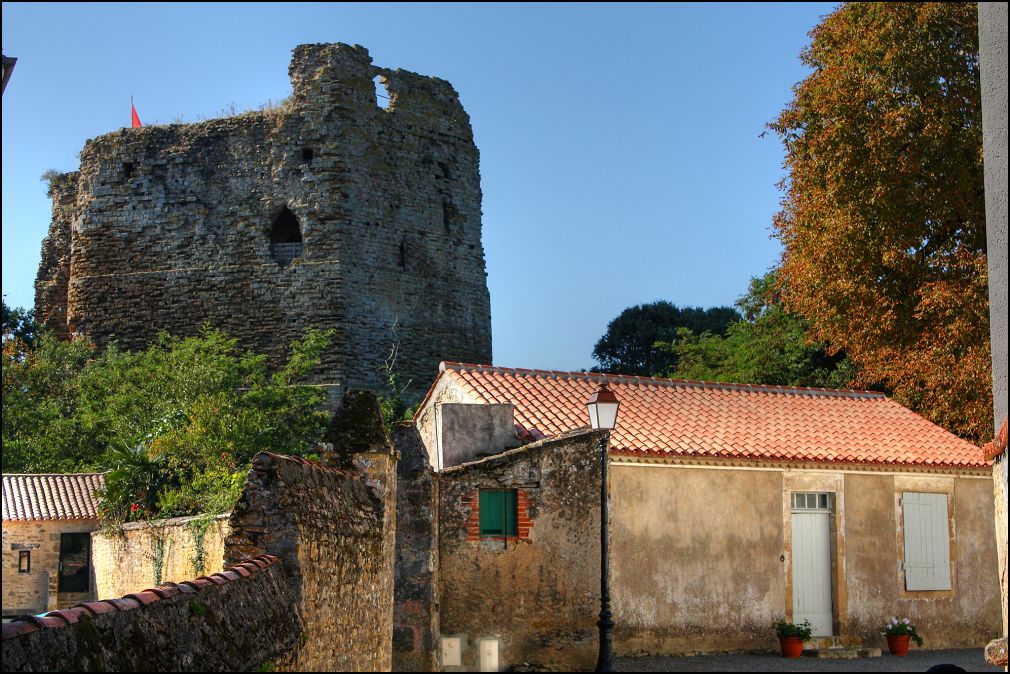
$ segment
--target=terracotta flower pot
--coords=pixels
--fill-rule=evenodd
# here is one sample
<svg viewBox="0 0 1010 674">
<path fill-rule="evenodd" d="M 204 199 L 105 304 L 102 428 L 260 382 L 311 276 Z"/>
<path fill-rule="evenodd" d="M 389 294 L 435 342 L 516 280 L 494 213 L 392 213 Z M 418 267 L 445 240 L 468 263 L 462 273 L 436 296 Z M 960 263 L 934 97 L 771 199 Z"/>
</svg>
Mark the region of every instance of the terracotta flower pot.
<svg viewBox="0 0 1010 674">
<path fill-rule="evenodd" d="M 779 637 L 780 641 L 780 645 L 783 657 L 788 658 L 799 658 L 802 653 L 804 641 L 801 637 Z"/>
<path fill-rule="evenodd" d="M 888 646 L 891 654 L 895 656 L 907 656 L 911 637 L 908 635 L 888 635 L 887 638 Z"/>
</svg>

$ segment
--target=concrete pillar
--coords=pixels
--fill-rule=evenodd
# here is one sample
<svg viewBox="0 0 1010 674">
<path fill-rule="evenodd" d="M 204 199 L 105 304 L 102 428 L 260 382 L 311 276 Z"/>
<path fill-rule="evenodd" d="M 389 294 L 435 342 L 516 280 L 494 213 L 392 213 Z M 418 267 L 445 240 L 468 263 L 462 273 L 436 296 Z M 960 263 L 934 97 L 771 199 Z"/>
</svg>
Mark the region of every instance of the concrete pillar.
<svg viewBox="0 0 1010 674">
<path fill-rule="evenodd" d="M 999 2 L 980 2 L 978 7 L 983 129 L 984 137 L 986 222 L 987 238 L 994 411 L 994 435 L 998 436 L 1001 426 L 1005 429 L 1008 407 L 1008 313 L 1007 259 L 1008 253 L 1007 222 L 1008 179 L 1007 162 L 1007 103 L 1008 23 L 1007 4 Z M 1004 429 L 1001 453 L 995 457 L 993 469 L 995 509 L 1003 626 L 1002 645 L 991 643 L 986 656 L 997 661 L 1001 650 L 1002 663 L 1006 668 L 1007 609 L 1008 596 L 1007 577 L 1007 544 L 1008 530 L 1007 507 L 1007 455 Z"/>
</svg>

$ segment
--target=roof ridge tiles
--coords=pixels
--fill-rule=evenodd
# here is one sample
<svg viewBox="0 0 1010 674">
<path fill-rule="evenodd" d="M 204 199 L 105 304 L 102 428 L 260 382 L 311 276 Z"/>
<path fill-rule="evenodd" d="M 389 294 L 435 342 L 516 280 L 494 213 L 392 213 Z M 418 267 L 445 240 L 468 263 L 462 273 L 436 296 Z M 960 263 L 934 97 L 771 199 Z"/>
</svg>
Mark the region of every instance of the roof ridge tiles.
<svg viewBox="0 0 1010 674">
<path fill-rule="evenodd" d="M 546 370 L 446 361 L 441 361 L 439 368 L 440 372 L 452 371 L 465 373 L 469 371 L 519 375 L 536 375 L 556 379 L 574 379 L 578 380 L 644 384 L 656 384 L 662 386 L 687 386 L 708 389 L 734 390 L 748 392 L 766 392 L 784 394 L 801 394 L 856 398 L 888 399 L 885 393 L 854 389 L 831 389 L 827 388 L 739 383 L 692 380 L 647 376 L 592 372 Z"/>
</svg>

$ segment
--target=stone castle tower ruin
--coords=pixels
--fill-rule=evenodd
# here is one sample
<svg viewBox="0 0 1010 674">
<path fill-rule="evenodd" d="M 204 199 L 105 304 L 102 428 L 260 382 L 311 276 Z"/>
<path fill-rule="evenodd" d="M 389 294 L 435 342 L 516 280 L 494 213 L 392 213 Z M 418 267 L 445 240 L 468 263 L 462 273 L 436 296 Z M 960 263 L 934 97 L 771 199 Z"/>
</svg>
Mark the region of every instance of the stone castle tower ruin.
<svg viewBox="0 0 1010 674">
<path fill-rule="evenodd" d="M 341 44 L 297 46 L 290 67 L 293 95 L 280 108 L 199 123 L 124 129 L 86 142 L 79 171 L 52 179 L 53 217 L 36 282 L 36 316 L 62 337 L 83 333 L 101 346 L 114 342 L 127 349 L 144 348 L 162 329 L 177 335 L 194 335 L 205 322 L 239 338 L 241 344 L 279 361 L 308 326 L 336 329 L 336 335 L 312 382 L 340 387 L 380 388 L 385 382 L 381 367 L 395 341 L 399 344 L 396 369 L 415 394 L 433 381 L 440 361 L 491 362 L 490 306 L 481 236 L 481 195 L 477 152 L 468 118 L 453 87 L 445 80 L 373 66 L 366 48 Z M 375 77 L 387 87 L 389 102 L 375 96 Z"/>
</svg>

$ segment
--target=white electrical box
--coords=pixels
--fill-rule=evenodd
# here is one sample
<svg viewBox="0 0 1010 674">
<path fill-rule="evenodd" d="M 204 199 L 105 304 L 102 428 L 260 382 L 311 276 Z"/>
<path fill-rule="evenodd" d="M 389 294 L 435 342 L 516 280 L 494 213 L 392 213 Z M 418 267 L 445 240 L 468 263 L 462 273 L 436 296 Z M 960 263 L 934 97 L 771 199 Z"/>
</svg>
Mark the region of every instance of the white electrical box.
<svg viewBox="0 0 1010 674">
<path fill-rule="evenodd" d="M 479 644 L 480 672 L 495 672 L 499 671 L 499 641 L 496 639 L 481 639 Z"/>
<path fill-rule="evenodd" d="M 461 638 L 457 637 L 444 637 L 441 639 L 442 663 L 443 666 L 461 666 Z"/>
</svg>

